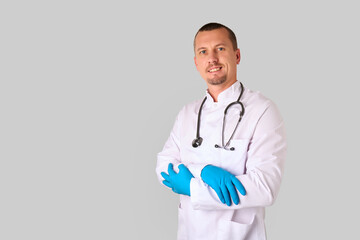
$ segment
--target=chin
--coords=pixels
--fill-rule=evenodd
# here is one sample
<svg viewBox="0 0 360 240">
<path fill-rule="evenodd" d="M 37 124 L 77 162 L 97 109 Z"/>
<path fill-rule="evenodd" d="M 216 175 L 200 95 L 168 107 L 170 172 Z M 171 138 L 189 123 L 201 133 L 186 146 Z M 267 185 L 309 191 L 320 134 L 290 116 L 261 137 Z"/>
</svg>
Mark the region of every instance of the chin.
<svg viewBox="0 0 360 240">
<path fill-rule="evenodd" d="M 226 82 L 227 78 L 226 80 L 226 77 L 222 77 L 222 78 L 211 79 L 207 79 L 207 83 L 211 85 L 220 85 Z"/>
</svg>

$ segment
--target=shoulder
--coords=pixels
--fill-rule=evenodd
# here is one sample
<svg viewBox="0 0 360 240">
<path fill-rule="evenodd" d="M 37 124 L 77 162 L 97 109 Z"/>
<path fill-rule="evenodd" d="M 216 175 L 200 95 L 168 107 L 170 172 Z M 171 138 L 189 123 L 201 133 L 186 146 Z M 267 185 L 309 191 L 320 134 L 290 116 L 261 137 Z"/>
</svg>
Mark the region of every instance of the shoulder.
<svg viewBox="0 0 360 240">
<path fill-rule="evenodd" d="M 253 105 L 260 106 L 266 104 L 270 104 L 271 100 L 258 91 L 254 91 L 246 87 L 244 88 L 244 92 L 242 100 L 246 105 Z"/>
<path fill-rule="evenodd" d="M 185 115 L 192 114 L 197 114 L 200 108 L 200 106 L 202 102 L 205 99 L 203 98 L 201 99 L 199 99 L 191 102 L 183 106 L 183 108 L 181 109 L 179 114 L 187 114 Z"/>
<path fill-rule="evenodd" d="M 272 100 L 265 96 L 260 92 L 251 90 L 245 87 L 244 92 L 244 94 L 242 100 L 246 110 L 245 109 L 246 114 L 256 115 L 259 117 L 265 113 L 266 112 L 271 112 L 276 115 L 280 115 L 278 109 L 276 105 Z"/>
</svg>

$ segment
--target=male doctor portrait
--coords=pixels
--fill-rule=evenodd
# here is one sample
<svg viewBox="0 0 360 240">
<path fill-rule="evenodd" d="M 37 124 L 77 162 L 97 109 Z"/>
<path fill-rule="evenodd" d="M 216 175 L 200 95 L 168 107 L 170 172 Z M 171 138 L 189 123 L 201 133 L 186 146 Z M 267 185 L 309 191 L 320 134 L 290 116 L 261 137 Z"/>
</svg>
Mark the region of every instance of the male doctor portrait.
<svg viewBox="0 0 360 240">
<path fill-rule="evenodd" d="M 198 100 L 183 107 L 178 114 L 170 135 L 157 159 L 156 173 L 160 183 L 181 197 L 178 212 L 178 227 L 177 240 L 261 240 L 266 239 L 265 221 L 265 207 L 273 204 L 278 194 L 281 182 L 286 152 L 286 143 L 284 122 L 275 104 L 259 92 L 248 89 L 245 83 L 237 78 L 237 66 L 240 62 L 240 53 L 235 35 L 231 29 L 219 23 L 208 23 L 200 28 L 194 37 L 194 61 L 197 69 L 207 86 L 207 90 L 204 96 Z"/>
</svg>

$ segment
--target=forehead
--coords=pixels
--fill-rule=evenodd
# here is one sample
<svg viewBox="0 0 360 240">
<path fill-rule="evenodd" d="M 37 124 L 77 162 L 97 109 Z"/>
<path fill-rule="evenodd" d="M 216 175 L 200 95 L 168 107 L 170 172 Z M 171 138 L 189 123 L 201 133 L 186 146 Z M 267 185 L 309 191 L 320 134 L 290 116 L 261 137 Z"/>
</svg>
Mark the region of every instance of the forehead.
<svg viewBox="0 0 360 240">
<path fill-rule="evenodd" d="M 230 39 L 228 31 L 224 28 L 219 28 L 221 29 L 217 29 L 209 31 L 205 31 L 199 32 L 195 39 L 195 48 L 204 47 L 207 45 L 220 44 L 220 43 L 228 45 L 230 45 L 232 44 Z"/>
</svg>

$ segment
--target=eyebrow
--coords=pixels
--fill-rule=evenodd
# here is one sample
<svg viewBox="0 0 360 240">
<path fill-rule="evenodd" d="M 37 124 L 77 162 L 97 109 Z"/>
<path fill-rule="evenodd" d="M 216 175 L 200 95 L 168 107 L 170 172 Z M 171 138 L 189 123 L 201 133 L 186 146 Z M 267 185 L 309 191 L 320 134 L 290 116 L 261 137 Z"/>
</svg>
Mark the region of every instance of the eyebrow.
<svg viewBox="0 0 360 240">
<path fill-rule="evenodd" d="M 224 43 L 219 43 L 215 45 L 215 47 L 222 46 L 220 45 L 226 46 L 226 44 Z M 204 49 L 207 49 L 204 47 L 200 47 L 195 50 L 197 51 Z"/>
</svg>

